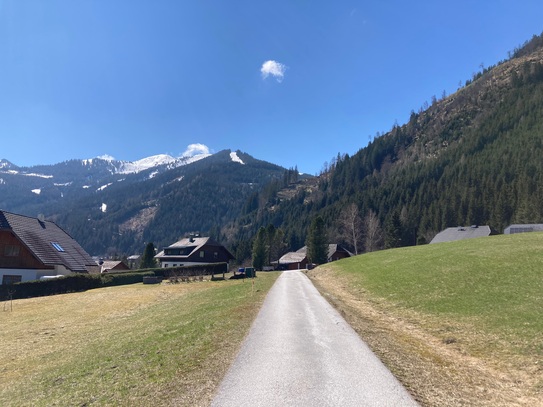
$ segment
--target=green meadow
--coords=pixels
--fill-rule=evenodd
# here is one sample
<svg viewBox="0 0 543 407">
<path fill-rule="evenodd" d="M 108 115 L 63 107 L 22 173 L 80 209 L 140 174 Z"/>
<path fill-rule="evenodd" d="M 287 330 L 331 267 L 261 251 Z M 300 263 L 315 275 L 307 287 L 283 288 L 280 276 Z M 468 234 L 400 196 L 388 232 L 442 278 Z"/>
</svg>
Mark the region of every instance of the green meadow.
<svg viewBox="0 0 543 407">
<path fill-rule="evenodd" d="M 478 331 L 485 332 L 509 344 L 509 351 L 520 354 L 543 356 L 543 233 L 531 233 L 506 236 L 498 236 L 378 252 L 349 259 L 341 263 L 341 270 L 352 278 L 352 283 L 387 301 L 390 305 L 419 312 L 440 319 L 450 319 L 463 323 L 475 325 Z M 489 344 L 481 344 L 484 349 Z"/>
</svg>

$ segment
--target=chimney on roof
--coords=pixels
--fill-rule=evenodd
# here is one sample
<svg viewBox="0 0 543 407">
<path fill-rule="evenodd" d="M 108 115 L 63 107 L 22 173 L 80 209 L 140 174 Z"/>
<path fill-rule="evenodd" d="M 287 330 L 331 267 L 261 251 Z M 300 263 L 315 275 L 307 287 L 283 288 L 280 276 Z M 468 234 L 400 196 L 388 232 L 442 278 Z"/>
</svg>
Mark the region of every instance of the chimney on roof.
<svg viewBox="0 0 543 407">
<path fill-rule="evenodd" d="M 39 214 L 37 220 L 38 218 L 39 225 L 43 228 L 41 229 L 45 229 L 46 227 L 45 222 L 44 224 L 45 218 L 43 214 Z"/>
<path fill-rule="evenodd" d="M 189 240 L 191 243 L 195 241 L 195 238 L 199 238 L 200 236 L 200 234 L 198 233 L 193 233 L 189 234 Z"/>
</svg>

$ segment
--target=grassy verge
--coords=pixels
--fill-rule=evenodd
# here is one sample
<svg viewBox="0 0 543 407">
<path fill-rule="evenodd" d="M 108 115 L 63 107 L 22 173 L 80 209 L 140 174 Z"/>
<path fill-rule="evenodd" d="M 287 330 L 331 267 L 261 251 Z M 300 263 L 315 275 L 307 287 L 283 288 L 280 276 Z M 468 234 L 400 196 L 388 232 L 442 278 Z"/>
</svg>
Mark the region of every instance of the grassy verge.
<svg viewBox="0 0 543 407">
<path fill-rule="evenodd" d="M 212 395 L 231 362 L 260 307 L 265 295 L 277 277 L 278 273 L 260 273 L 253 286 L 251 281 L 234 280 L 213 282 L 209 281 L 187 284 L 137 285 L 103 288 L 80 293 L 13 301 L 13 311 L 7 302 L 1 306 L 8 311 L 0 312 L 0 406 L 119 406 L 208 405 Z"/>
<path fill-rule="evenodd" d="M 353 326 L 423 405 L 434 406 L 508 406 L 515 405 L 524 406 L 543 405 L 543 257 L 541 253 L 543 234 L 532 233 L 522 235 L 502 236 L 378 252 L 349 259 L 316 270 L 310 274 L 317 285 L 344 314 Z"/>
</svg>

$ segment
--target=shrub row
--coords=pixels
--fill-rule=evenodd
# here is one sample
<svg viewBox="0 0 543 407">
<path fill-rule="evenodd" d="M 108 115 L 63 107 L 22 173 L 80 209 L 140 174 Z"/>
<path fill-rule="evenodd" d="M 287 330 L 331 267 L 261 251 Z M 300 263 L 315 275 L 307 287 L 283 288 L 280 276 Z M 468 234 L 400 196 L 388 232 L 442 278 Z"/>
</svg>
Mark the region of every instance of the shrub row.
<svg viewBox="0 0 543 407">
<path fill-rule="evenodd" d="M 0 301 L 10 299 L 17 299 L 44 296 L 74 292 L 79 292 L 91 289 L 103 287 L 139 283 L 143 281 L 143 277 L 148 276 L 156 276 L 152 271 L 141 271 L 143 272 L 123 273 L 91 274 L 75 274 L 55 279 L 30 281 L 11 285 L 0 285 Z"/>
<path fill-rule="evenodd" d="M 227 263 L 216 263 L 214 264 L 206 264 L 200 265 L 184 266 L 164 268 L 160 268 L 146 269 L 154 272 L 157 277 L 167 278 L 173 276 L 186 276 L 193 277 L 191 276 L 210 275 L 226 273 L 228 271 L 228 267 Z"/>
</svg>

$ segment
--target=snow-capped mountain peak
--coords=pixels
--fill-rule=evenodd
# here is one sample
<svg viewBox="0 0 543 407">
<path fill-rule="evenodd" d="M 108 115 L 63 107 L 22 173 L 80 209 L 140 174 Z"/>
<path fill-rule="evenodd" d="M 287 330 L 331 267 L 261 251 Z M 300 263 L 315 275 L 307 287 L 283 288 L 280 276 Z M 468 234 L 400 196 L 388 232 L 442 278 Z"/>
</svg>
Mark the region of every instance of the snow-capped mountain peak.
<svg viewBox="0 0 543 407">
<path fill-rule="evenodd" d="M 192 144 L 187 147 L 184 153 L 177 158 L 167 154 L 160 154 L 151 156 L 134 161 L 117 161 L 111 156 L 106 154 L 92 159 L 83 160 L 84 164 L 92 164 L 94 160 L 102 160 L 107 162 L 113 166 L 112 173 L 123 174 L 138 173 L 153 168 L 162 166 L 166 166 L 170 169 L 189 164 L 210 156 L 209 148 L 202 144 Z"/>
<path fill-rule="evenodd" d="M 141 159 L 136 161 L 130 162 L 122 162 L 120 167 L 117 172 L 123 174 L 136 173 L 152 168 L 163 165 L 170 164 L 176 161 L 177 159 L 169 155 L 165 154 L 160 154 Z"/>
</svg>

